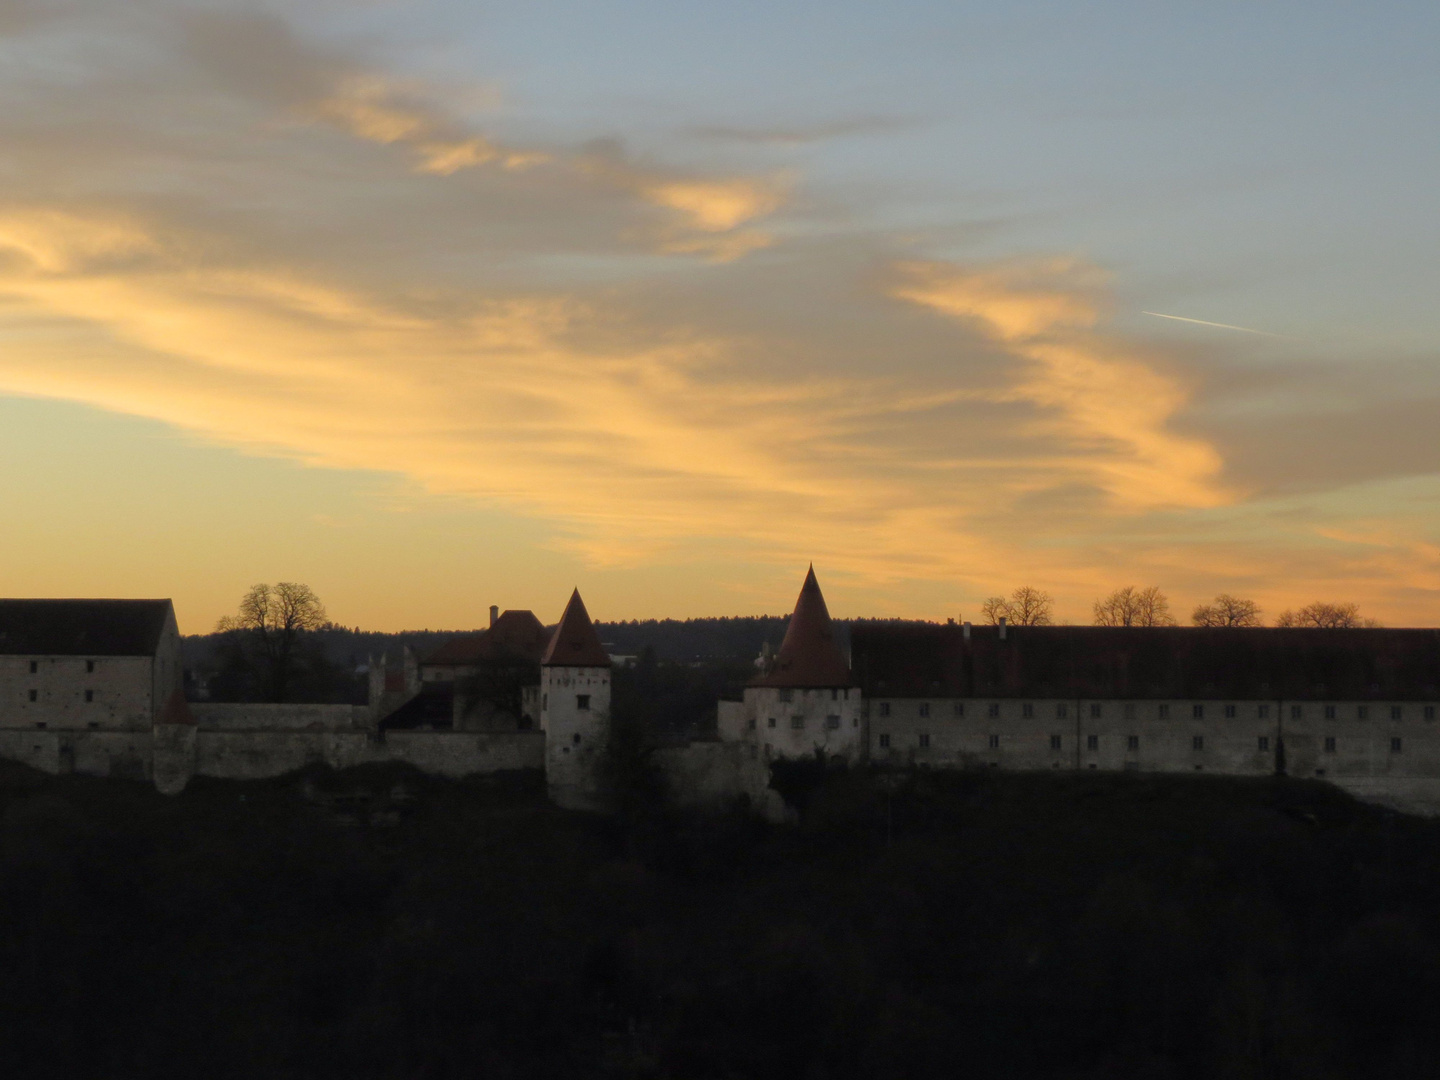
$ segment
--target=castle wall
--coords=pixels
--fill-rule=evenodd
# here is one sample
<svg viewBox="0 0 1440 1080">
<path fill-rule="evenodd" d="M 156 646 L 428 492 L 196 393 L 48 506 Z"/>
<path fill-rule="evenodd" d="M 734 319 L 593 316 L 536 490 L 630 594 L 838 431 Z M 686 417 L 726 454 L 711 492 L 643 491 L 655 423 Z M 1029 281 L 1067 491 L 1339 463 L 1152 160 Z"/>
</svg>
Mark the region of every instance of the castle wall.
<svg viewBox="0 0 1440 1080">
<path fill-rule="evenodd" d="M 224 703 L 191 703 L 190 710 L 201 729 L 232 731 L 296 731 L 315 730 L 337 732 L 365 730 L 371 710 L 366 706 L 319 704 Z"/>
<path fill-rule="evenodd" d="M 439 732 L 390 732 L 383 743 L 375 741 L 363 732 L 224 732 L 200 730 L 196 739 L 196 774 L 228 779 L 265 779 L 318 763 L 341 769 L 372 762 L 400 761 L 409 763 L 426 772 L 455 777 L 516 769 L 541 768 L 544 763 L 544 736 L 538 732 L 487 734 Z"/>
<path fill-rule="evenodd" d="M 154 661 L 148 656 L 101 657 L 0 655 L 0 728 L 91 730 L 148 730 L 154 720 Z"/>
<path fill-rule="evenodd" d="M 656 751 L 653 760 L 664 777 L 672 797 L 681 805 L 723 809 L 742 798 L 770 820 L 785 821 L 789 815 L 779 794 L 769 788 L 769 765 L 753 743 L 721 742 L 696 742 L 680 747 L 667 747 Z"/>
<path fill-rule="evenodd" d="M 866 731 L 860 691 L 856 688 L 788 689 L 769 687 L 746 687 L 740 711 L 727 710 L 723 721 L 727 728 L 739 728 L 741 740 L 760 747 L 764 755 L 771 757 L 805 757 L 820 752 L 834 756 L 863 757 L 866 751 Z M 717 725 L 722 720 L 717 712 Z"/>
</svg>

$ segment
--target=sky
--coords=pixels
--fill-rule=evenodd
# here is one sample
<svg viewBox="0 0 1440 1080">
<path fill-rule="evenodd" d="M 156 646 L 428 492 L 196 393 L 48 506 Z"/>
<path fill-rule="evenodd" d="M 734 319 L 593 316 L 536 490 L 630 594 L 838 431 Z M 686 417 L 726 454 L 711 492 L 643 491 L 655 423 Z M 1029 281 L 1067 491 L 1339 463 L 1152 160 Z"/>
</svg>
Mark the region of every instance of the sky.
<svg viewBox="0 0 1440 1080">
<path fill-rule="evenodd" d="M 254 582 L 306 581 L 340 623 L 378 630 L 477 627 L 491 603 L 555 620 L 576 585 L 597 619 L 785 613 L 812 560 L 834 615 L 977 619 L 982 599 L 1027 584 L 1053 593 L 1060 621 L 1088 622 L 1092 600 L 1122 585 L 1159 585 L 1180 617 L 1221 591 L 1257 599 L 1268 616 L 1317 600 L 1354 603 L 1389 626 L 1440 622 L 1440 73 L 1440 7 L 1433 3 L 761 3 L 633 2 L 0 0 L 0 595 L 173 596 L 184 632 L 207 631 Z"/>
</svg>

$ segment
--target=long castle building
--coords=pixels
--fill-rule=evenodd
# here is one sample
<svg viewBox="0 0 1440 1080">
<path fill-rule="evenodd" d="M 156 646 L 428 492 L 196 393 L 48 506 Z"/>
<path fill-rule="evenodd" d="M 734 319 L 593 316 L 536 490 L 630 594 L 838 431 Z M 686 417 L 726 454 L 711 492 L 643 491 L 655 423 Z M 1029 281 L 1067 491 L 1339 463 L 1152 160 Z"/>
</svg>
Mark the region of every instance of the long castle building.
<svg viewBox="0 0 1440 1080">
<path fill-rule="evenodd" d="M 842 649 L 813 568 L 807 574 L 778 654 L 768 657 L 739 700 L 718 702 L 716 739 L 666 749 L 656 756 L 679 796 L 697 802 L 745 795 L 772 814 L 781 812 L 767 782 L 770 761 L 815 756 L 898 766 L 970 769 L 1135 771 L 1317 777 L 1364 795 L 1440 810 L 1440 630 L 1036 627 L 857 622 Z M 407 761 L 426 771 L 457 776 L 519 768 L 543 769 L 554 801 L 578 809 L 599 805 L 611 700 L 611 661 L 576 590 L 553 630 L 529 612 L 492 609 L 490 629 L 454 639 L 422 661 L 408 655 L 397 669 L 372 665 L 370 706 L 186 704 L 181 691 L 178 634 L 170 601 L 0 601 L 0 755 L 49 771 L 151 778 L 164 791 L 180 791 L 194 774 L 242 779 L 274 776 L 316 761 L 339 767 L 381 760 Z"/>
</svg>

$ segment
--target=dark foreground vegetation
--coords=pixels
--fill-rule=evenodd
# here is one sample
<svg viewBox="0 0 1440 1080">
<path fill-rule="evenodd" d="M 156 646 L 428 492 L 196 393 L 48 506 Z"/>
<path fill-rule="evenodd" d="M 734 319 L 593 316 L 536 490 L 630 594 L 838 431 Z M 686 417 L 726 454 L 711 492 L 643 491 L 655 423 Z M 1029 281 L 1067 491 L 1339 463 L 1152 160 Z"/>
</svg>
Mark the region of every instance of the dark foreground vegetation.
<svg viewBox="0 0 1440 1080">
<path fill-rule="evenodd" d="M 1440 1057 L 1440 825 L 1364 807 L 1319 784 L 1198 778 L 928 774 L 892 777 L 800 767 L 778 779 L 803 812 L 798 828 L 768 827 L 741 813 L 702 817 L 642 806 L 620 821 L 565 813 L 547 805 L 537 776 L 451 783 L 394 767 L 245 784 L 198 780 L 183 796 L 166 800 L 139 783 L 46 777 L 7 764 L 0 771 L 0 1075 L 7 1077 L 799 1077 L 1432 1077 Z"/>
</svg>

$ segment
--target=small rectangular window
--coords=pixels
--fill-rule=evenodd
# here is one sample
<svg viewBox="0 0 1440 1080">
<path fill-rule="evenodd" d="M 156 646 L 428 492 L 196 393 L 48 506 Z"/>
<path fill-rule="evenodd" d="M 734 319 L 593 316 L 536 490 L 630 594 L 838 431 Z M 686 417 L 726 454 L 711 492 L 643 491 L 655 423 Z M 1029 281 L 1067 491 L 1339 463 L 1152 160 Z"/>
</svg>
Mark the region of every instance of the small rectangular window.
<svg viewBox="0 0 1440 1080">
<path fill-rule="evenodd" d="M 1390 708 L 1390 719 L 1397 721 L 1402 720 L 1403 716 L 1402 707 L 1397 705 Z"/>
<path fill-rule="evenodd" d="M 1303 710 L 1301 705 L 1292 705 L 1290 711 L 1290 718 L 1293 720 L 1300 720 L 1303 716 Z"/>
<path fill-rule="evenodd" d="M 930 744 L 930 735 L 927 733 L 920 733 L 918 738 L 919 740 L 919 746 L 922 748 L 929 748 Z"/>
<path fill-rule="evenodd" d="M 95 670 L 95 660 L 86 660 L 86 673 L 93 673 Z"/>
<path fill-rule="evenodd" d="M 590 695 L 586 694 L 576 696 L 576 706 L 578 710 L 588 711 L 590 707 Z"/>
<path fill-rule="evenodd" d="M 1328 720 L 1332 720 L 1336 719 L 1336 707 L 1333 705 L 1326 705 L 1324 708 L 1324 718 Z"/>
<path fill-rule="evenodd" d="M 1236 716 L 1236 706 L 1233 704 L 1226 704 L 1224 707 L 1224 717 L 1227 719 L 1234 719 Z"/>
<path fill-rule="evenodd" d="M 1139 737 L 1135 735 L 1129 735 L 1127 738 L 1127 750 L 1132 751 L 1138 751 L 1139 747 Z"/>
<path fill-rule="evenodd" d="M 1066 703 L 1057 703 L 1056 710 L 1056 717 L 1059 719 L 1066 719 L 1068 715 L 1068 708 Z"/>
<path fill-rule="evenodd" d="M 1122 718 L 1126 720 L 1134 720 L 1136 715 L 1136 707 L 1134 703 L 1125 703 L 1122 708 Z"/>
<path fill-rule="evenodd" d="M 1034 719 L 1034 707 L 1032 703 L 1022 703 L 1022 718 L 1027 719 Z"/>
<path fill-rule="evenodd" d="M 841 717 L 837 715 L 830 715 L 826 717 L 826 728 L 832 730 L 838 730 L 841 725 Z"/>
<path fill-rule="evenodd" d="M 94 701 L 94 691 L 88 688 L 84 693 L 84 698 L 85 702 L 90 703 Z"/>
<path fill-rule="evenodd" d="M 1093 719 L 1100 719 L 1102 712 L 1102 706 L 1098 703 L 1092 703 L 1090 706 L 1090 717 Z"/>
<path fill-rule="evenodd" d="M 1398 737 L 1392 737 L 1390 741 L 1390 747 L 1391 753 L 1398 754 L 1402 752 L 1402 739 Z"/>
<path fill-rule="evenodd" d="M 965 706 L 963 702 L 955 702 L 953 706 L 953 712 L 956 717 L 964 718 L 965 714 Z"/>
<path fill-rule="evenodd" d="M 1058 735 L 1050 735 L 1050 749 L 1059 751 L 1058 750 L 1062 749 L 1062 736 Z"/>
<path fill-rule="evenodd" d="M 1192 718 L 1197 719 L 1204 719 L 1204 704 L 1194 704 L 1192 707 Z"/>
<path fill-rule="evenodd" d="M 747 726 L 748 730 L 755 730 L 757 727 L 757 719 L 753 717 L 749 718 Z"/>
<path fill-rule="evenodd" d="M 928 718 L 930 715 L 930 706 L 928 702 L 920 703 L 918 713 L 921 718 Z"/>
<path fill-rule="evenodd" d="M 805 720 L 803 715 L 793 715 L 790 720 L 790 726 L 792 730 L 803 730 L 805 725 Z"/>
<path fill-rule="evenodd" d="M 882 717 L 889 717 L 891 714 L 891 706 L 889 702 L 881 702 L 879 705 L 879 715 Z"/>
<path fill-rule="evenodd" d="M 1435 718 L 1435 706 L 1431 705 L 1424 706 L 1423 716 L 1426 721 L 1433 721 Z"/>
<path fill-rule="evenodd" d="M 1332 736 L 1324 738 L 1324 752 L 1329 753 L 1336 753 L 1336 738 Z"/>
<path fill-rule="evenodd" d="M 1359 705 L 1357 708 L 1357 720 L 1368 720 L 1369 716 L 1369 710 L 1367 705 Z"/>
<path fill-rule="evenodd" d="M 879 746 L 884 749 L 888 749 L 890 746 L 890 735 L 887 733 L 883 733 L 878 736 Z"/>
<path fill-rule="evenodd" d="M 990 749 L 998 749 L 1000 746 L 1000 736 L 997 734 L 991 734 L 989 737 L 988 744 Z"/>
<path fill-rule="evenodd" d="M 572 735 L 572 740 L 575 745 L 579 745 L 581 742 L 581 734 L 577 732 Z"/>
<path fill-rule="evenodd" d="M 1269 709 L 1268 704 L 1260 704 L 1258 707 L 1258 718 L 1263 719 L 1267 719 L 1269 715 Z"/>
<path fill-rule="evenodd" d="M 839 700 L 839 690 L 832 687 L 831 693 L 831 697 L 832 701 Z"/>
<path fill-rule="evenodd" d="M 1258 750 L 1262 752 L 1267 752 L 1269 749 L 1269 740 L 1268 736 L 1258 736 Z"/>
<path fill-rule="evenodd" d="M 1192 749 L 1196 751 L 1202 751 L 1204 748 L 1204 737 L 1201 735 L 1197 735 L 1192 737 Z"/>
<path fill-rule="evenodd" d="M 35 688 L 28 691 L 28 700 L 35 703 L 38 699 L 38 692 Z"/>
<path fill-rule="evenodd" d="M 998 718 L 1000 714 L 1000 707 L 999 703 L 991 702 L 988 707 L 988 714 L 989 718 Z"/>
<path fill-rule="evenodd" d="M 1089 751 L 1094 751 L 1098 750 L 1098 735 L 1091 734 L 1086 737 L 1086 749 Z"/>
<path fill-rule="evenodd" d="M 785 703 L 790 703 L 793 699 L 793 691 L 790 689 L 780 689 L 777 694 L 778 701 Z"/>
<path fill-rule="evenodd" d="M 38 661 L 29 661 L 29 673 L 34 674 L 38 673 Z"/>
<path fill-rule="evenodd" d="M 767 727 L 772 729 L 777 727 L 777 721 L 775 717 L 768 717 L 767 720 Z"/>
<path fill-rule="evenodd" d="M 1170 705 L 1167 703 L 1162 703 L 1157 706 L 1157 719 L 1166 720 L 1170 718 Z"/>
</svg>

